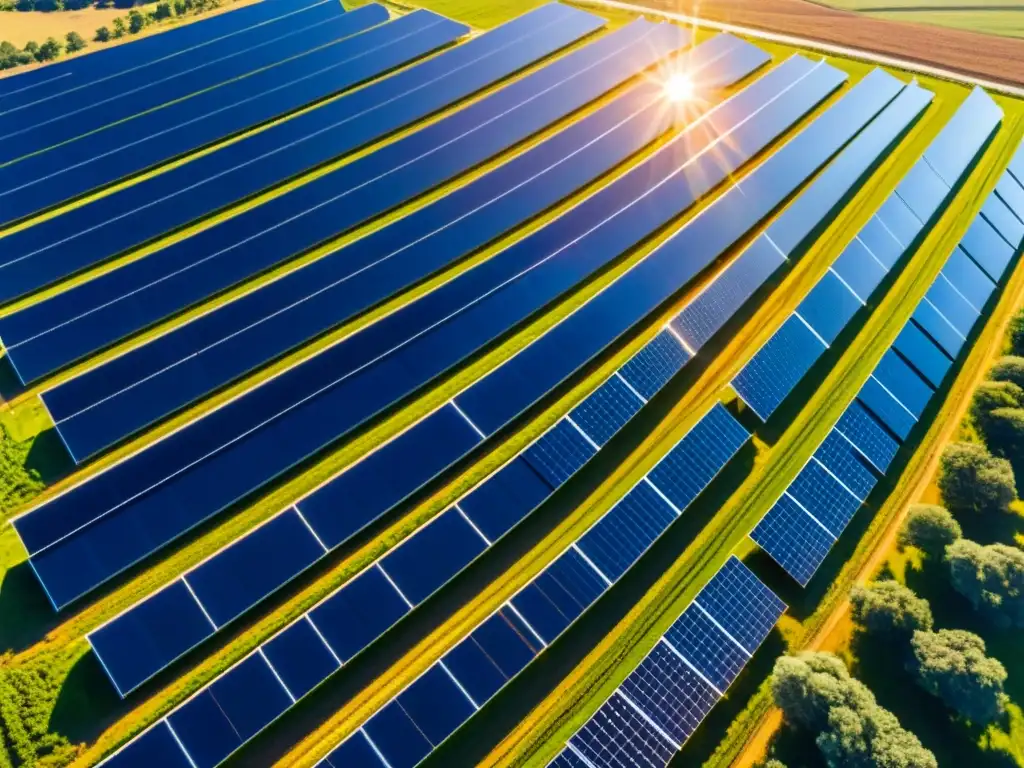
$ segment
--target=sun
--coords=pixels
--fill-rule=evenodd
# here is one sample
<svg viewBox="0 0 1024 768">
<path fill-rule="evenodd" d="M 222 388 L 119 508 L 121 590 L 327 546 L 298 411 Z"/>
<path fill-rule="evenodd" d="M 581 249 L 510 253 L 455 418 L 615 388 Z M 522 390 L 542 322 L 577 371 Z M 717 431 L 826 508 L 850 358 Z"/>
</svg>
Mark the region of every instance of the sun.
<svg viewBox="0 0 1024 768">
<path fill-rule="evenodd" d="M 689 76 L 684 73 L 677 72 L 669 76 L 664 85 L 665 94 L 669 100 L 676 102 L 688 101 L 692 98 L 694 89 L 693 84 Z"/>
</svg>

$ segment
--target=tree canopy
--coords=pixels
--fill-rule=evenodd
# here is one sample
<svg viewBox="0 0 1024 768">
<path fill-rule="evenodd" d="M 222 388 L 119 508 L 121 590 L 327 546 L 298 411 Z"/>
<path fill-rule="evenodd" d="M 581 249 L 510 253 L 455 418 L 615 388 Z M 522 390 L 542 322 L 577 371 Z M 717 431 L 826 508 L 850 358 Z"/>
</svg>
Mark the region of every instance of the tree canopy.
<svg viewBox="0 0 1024 768">
<path fill-rule="evenodd" d="M 974 607 L 1000 626 L 1024 627 L 1024 551 L 1012 546 L 997 544 L 984 546 L 967 539 L 960 539 L 947 548 L 946 555 L 953 587 L 970 601 Z"/>
<path fill-rule="evenodd" d="M 1005 356 L 999 359 L 989 370 L 988 377 L 991 381 L 1000 382 L 1011 382 L 1024 390 L 1024 357 L 1015 354 Z M 1019 314 L 1015 320 L 1020 318 Z"/>
<path fill-rule="evenodd" d="M 803 653 L 798 656 L 785 656 L 776 661 L 771 682 L 773 697 L 789 722 L 817 733 L 816 743 L 829 766 L 848 768 L 936 768 L 937 763 L 933 754 L 922 745 L 915 735 L 902 728 L 894 715 L 878 705 L 872 693 L 861 683 L 851 677 L 843 662 L 832 654 L 820 653 Z"/>
<path fill-rule="evenodd" d="M 914 632 L 912 643 L 913 659 L 908 666 L 920 687 L 939 698 L 948 706 L 973 723 L 988 724 L 999 718 L 1003 712 L 1005 700 L 1003 686 L 1008 673 L 998 660 L 985 655 L 986 648 L 983 639 L 976 634 L 963 630 L 942 629 L 937 632 Z"/>
<path fill-rule="evenodd" d="M 942 557 L 947 546 L 962 536 L 961 527 L 950 512 L 942 506 L 929 504 L 915 504 L 910 507 L 905 521 L 898 535 L 898 542 L 901 547 L 912 546 L 920 550 L 930 557 Z"/>
<path fill-rule="evenodd" d="M 953 443 L 946 446 L 942 458 L 938 484 L 946 507 L 954 512 L 978 512 L 992 510 L 1005 511 L 1016 497 L 1016 488 L 1012 469 L 1008 461 L 992 456 L 983 446 L 966 443 Z"/>
<path fill-rule="evenodd" d="M 1021 308 L 1011 319 L 1008 329 L 1007 334 L 1011 351 L 1015 355 L 1024 355 L 1024 308 Z"/>
<path fill-rule="evenodd" d="M 897 636 L 909 638 L 915 630 L 930 630 L 933 625 L 933 617 L 927 600 L 919 597 L 911 590 L 898 582 L 890 580 L 875 582 L 867 586 L 855 586 L 851 591 L 850 597 L 854 621 L 871 634 Z"/>
<path fill-rule="evenodd" d="M 998 408 L 989 413 L 985 421 L 984 437 L 987 445 L 994 454 L 1009 461 L 1015 472 L 1024 471 L 1024 408 Z"/>
<path fill-rule="evenodd" d="M 996 409 L 1009 407 L 1014 408 L 1024 406 L 1024 389 L 1011 381 L 985 381 L 980 384 L 973 394 L 970 409 L 971 419 L 981 433 L 985 432 L 989 415 Z"/>
</svg>

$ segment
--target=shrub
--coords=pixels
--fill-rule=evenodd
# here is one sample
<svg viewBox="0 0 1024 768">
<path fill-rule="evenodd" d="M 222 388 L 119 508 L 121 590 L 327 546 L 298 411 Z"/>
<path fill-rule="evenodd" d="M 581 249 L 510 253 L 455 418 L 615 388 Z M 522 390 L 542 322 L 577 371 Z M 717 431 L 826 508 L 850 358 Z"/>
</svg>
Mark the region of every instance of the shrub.
<svg viewBox="0 0 1024 768">
<path fill-rule="evenodd" d="M 988 378 L 993 381 L 1002 382 L 1010 382 L 1024 389 L 1024 358 L 1015 354 L 1002 357 L 990 368 Z"/>
<path fill-rule="evenodd" d="M 73 31 L 66 34 L 66 51 L 70 54 L 81 50 L 87 47 L 87 43 L 81 36 L 79 33 Z"/>
<path fill-rule="evenodd" d="M 898 540 L 901 547 L 912 546 L 920 550 L 930 557 L 942 557 L 947 546 L 961 537 L 962 531 L 960 526 L 948 510 L 938 505 L 916 504 L 911 506 L 906 519 L 900 531 Z"/>
<path fill-rule="evenodd" d="M 945 447 L 941 462 L 939 486 L 946 507 L 954 512 L 977 512 L 989 510 L 1005 511 L 1017 496 L 1012 468 L 1007 460 L 995 458 L 982 446 L 964 443 L 953 443 Z"/>
<path fill-rule="evenodd" d="M 1024 389 L 1010 381 L 984 381 L 975 391 L 972 397 L 970 412 L 971 419 L 980 432 L 985 431 L 989 414 L 996 409 L 1008 407 L 1019 407 L 1024 405 Z"/>
<path fill-rule="evenodd" d="M 850 597 L 854 621 L 872 635 L 900 637 L 909 639 L 915 630 L 930 630 L 933 625 L 933 617 L 927 600 L 919 597 L 907 587 L 895 581 L 881 581 L 865 586 L 855 586 L 851 591 Z"/>
<path fill-rule="evenodd" d="M 103 43 L 107 42 L 111 39 L 112 35 L 108 27 L 104 26 L 100 26 L 96 31 L 94 39 L 99 42 Z"/>
</svg>

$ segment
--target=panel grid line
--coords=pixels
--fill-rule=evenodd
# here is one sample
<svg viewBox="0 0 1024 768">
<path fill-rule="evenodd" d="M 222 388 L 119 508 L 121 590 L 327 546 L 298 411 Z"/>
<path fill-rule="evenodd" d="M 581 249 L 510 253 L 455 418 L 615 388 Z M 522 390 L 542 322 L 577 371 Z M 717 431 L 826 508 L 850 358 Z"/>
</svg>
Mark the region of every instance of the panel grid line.
<svg viewBox="0 0 1024 768">
<path fill-rule="evenodd" d="M 297 504 L 293 504 L 292 508 L 305 526 L 326 554 L 329 550 L 325 544 L 320 537 L 312 527 L 302 513 Z"/>
<path fill-rule="evenodd" d="M 663 635 L 659 640 L 692 671 L 696 675 L 721 697 L 725 694 L 715 685 L 677 648 Z"/>
<path fill-rule="evenodd" d="M 806 320 L 796 311 L 791 314 L 802 322 L 806 327 L 823 345 L 827 349 L 831 347 L 820 334 L 812 327 L 810 323 Z"/>
<path fill-rule="evenodd" d="M 708 612 L 698 600 L 699 594 L 692 602 L 705 616 L 713 624 L 727 637 L 749 658 L 753 655 L 724 627 L 720 623 L 717 619 Z"/>
<path fill-rule="evenodd" d="M 832 541 L 837 541 L 837 537 L 812 513 L 792 495 L 788 492 L 788 487 L 784 494 L 789 499 L 806 514 L 834 540 Z"/>
<path fill-rule="evenodd" d="M 639 705 L 623 692 L 621 688 L 617 688 L 614 692 L 630 707 L 650 726 L 671 745 L 678 751 L 682 748 L 676 740 L 672 738 L 654 721 L 639 707 Z"/>
<path fill-rule="evenodd" d="M 414 608 L 414 605 L 406 596 L 383 567 L 379 561 L 374 563 L 374 567 L 379 571 L 410 609 Z"/>
<path fill-rule="evenodd" d="M 575 540 L 571 546 L 571 547 L 595 572 L 606 584 L 607 586 L 611 586 L 613 583 L 581 549 Z"/>
<path fill-rule="evenodd" d="M 563 418 L 573 427 L 574 427 L 579 434 L 597 451 L 599 451 L 601 446 L 596 443 L 571 417 L 570 415 L 566 414 Z"/>
<path fill-rule="evenodd" d="M 816 455 L 812 455 L 810 460 L 813 461 L 837 482 L 841 486 L 855 498 L 862 504 L 864 500 L 855 492 L 822 462 L 818 459 Z"/>
<path fill-rule="evenodd" d="M 199 599 L 189 582 L 184 574 L 180 579 L 193 598 L 203 614 L 214 630 L 217 631 L 219 628 L 208 612 L 205 607 Z"/>
<path fill-rule="evenodd" d="M 614 374 L 625 386 L 645 404 L 649 401 L 635 389 L 621 374 L 617 369 Z"/>
</svg>

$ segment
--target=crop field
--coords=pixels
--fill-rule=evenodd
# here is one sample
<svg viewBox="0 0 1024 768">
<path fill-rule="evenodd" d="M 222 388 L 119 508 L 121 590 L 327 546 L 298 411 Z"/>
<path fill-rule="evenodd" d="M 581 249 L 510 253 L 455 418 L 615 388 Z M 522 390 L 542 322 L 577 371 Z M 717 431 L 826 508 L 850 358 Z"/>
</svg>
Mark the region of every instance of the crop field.
<svg viewBox="0 0 1024 768">
<path fill-rule="evenodd" d="M 427 751 L 388 760 L 390 766 L 546 766 L 565 748 L 709 584 L 736 565 L 788 607 L 745 652 L 741 673 L 678 744 L 671 765 L 727 766 L 754 753 L 772 721 L 768 679 L 775 659 L 788 651 L 842 643 L 834 619 L 852 584 L 877 566 L 908 503 L 917 501 L 1012 313 L 1024 304 L 1019 242 L 998 231 L 1009 262 L 976 270 L 994 285 L 939 382 L 921 377 L 930 394 L 906 435 L 872 415 L 898 450 L 888 469 L 866 468 L 874 483 L 803 587 L 748 535 L 787 490 L 896 342 L 962 240 L 1014 183 L 1022 201 L 998 202 L 1024 232 L 1024 152 L 1024 103 L 1008 93 L 760 38 L 724 36 L 593 1 L 425 0 L 416 3 L 265 0 L 196 23 L 196 28 L 286 5 L 300 22 L 269 14 L 164 60 L 141 52 L 127 73 L 80 56 L 23 91 L 0 89 L 0 413 L 0 768 L 143 765 L 159 755 L 171 766 L 349 766 L 331 751 L 367 738 L 374 716 L 411 685 L 443 671 L 473 707 L 423 738 Z M 823 345 L 763 420 L 735 382 L 824 280 L 840 281 L 858 302 L 826 343 L 809 319 L 800 320 Z M 838 266 L 902 182 L 924 172 L 943 193 L 908 215 L 920 221 L 895 258 L 861 299 Z M 494 615 L 529 638 L 532 657 L 481 699 L 464 690 L 451 654 Z M 570 554 L 605 582 L 551 637 L 532 627 L 512 600 Z M 585 535 L 648 486 L 674 514 L 609 578 L 593 561 Z M 722 294 L 718 326 L 695 343 L 683 320 L 760 252 L 779 262 L 739 293 Z M 609 381 L 634 405 L 598 438 L 585 406 Z M 264 664 L 279 702 L 240 683 L 229 706 L 226 681 Z M 1022 764 L 1024 726 L 984 742 L 1010 764 Z M 668 342 L 678 357 L 633 379 L 642 357 Z M 903 19 L 919 12 L 868 8 L 859 0 L 834 6 Z M 675 461 L 689 495 L 679 501 L 663 471 Z M 303 631 L 321 655 L 278 641 Z M 962 51 L 931 63 L 966 72 Z M 946 766 L 940 735 L 917 732 Z M 976 132 L 951 150 L 946 126 Z M 146 65 L 163 67 L 160 84 L 145 88 Z M 300 688 L 283 668 L 304 659 Z M 414 545 L 455 525 L 415 558 Z M 972 73 L 991 78 L 996 54 Z M 495 510 L 519 506 L 502 527 Z M 494 481 L 514 465 L 519 481 Z"/>
<path fill-rule="evenodd" d="M 1024 33 L 1024 18 L 1020 4 L 1011 2 L 962 2 L 958 0 L 942 0 L 938 2 L 918 2 L 914 0 L 897 0 L 893 2 L 876 2 L 872 0 L 833 0 L 825 4 L 838 8 L 865 13 L 880 18 L 938 25 L 991 34 L 1019 37 Z"/>
</svg>

